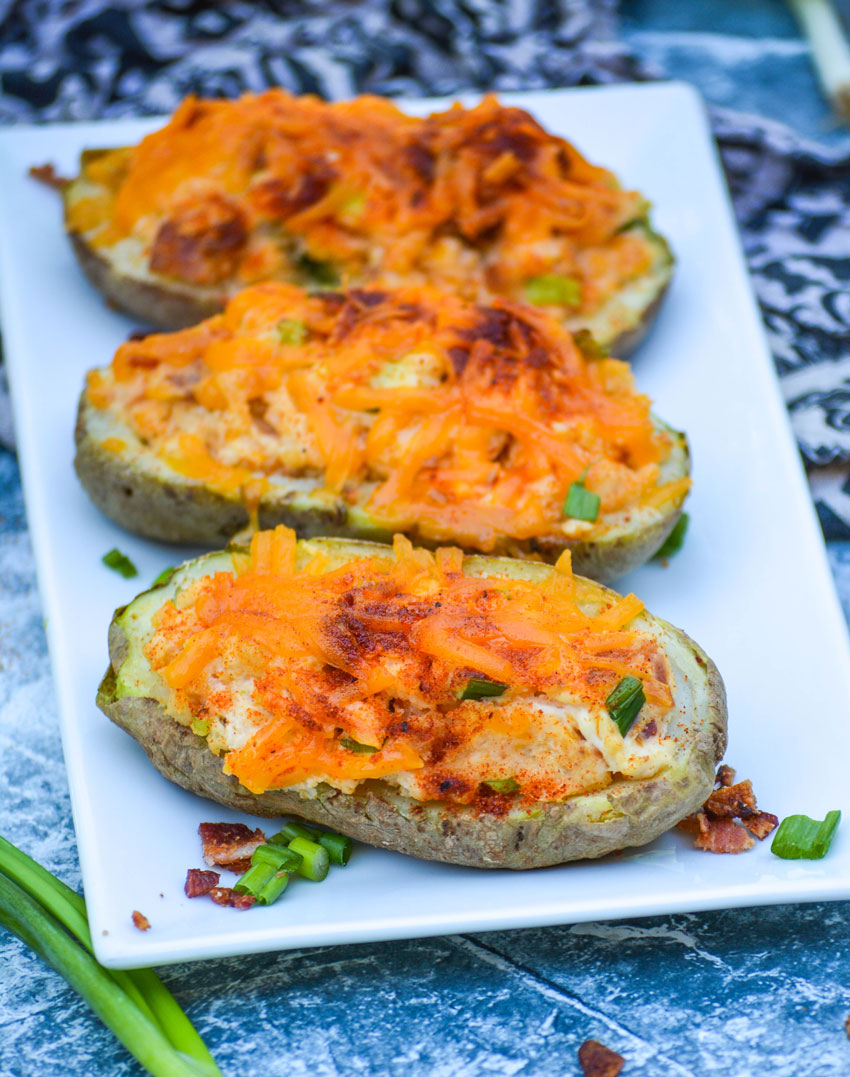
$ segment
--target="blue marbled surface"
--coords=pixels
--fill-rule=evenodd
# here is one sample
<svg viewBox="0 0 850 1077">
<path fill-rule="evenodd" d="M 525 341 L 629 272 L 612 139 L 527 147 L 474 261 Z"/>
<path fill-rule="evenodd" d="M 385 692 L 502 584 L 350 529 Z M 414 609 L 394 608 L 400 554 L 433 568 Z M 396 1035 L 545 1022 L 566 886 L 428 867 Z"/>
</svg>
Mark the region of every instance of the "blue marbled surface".
<svg viewBox="0 0 850 1077">
<path fill-rule="evenodd" d="M 788 1077 L 839 1077 L 850 1073 L 850 1044 L 843 1026 L 850 1009 L 850 903 L 732 911 L 415 941 L 286 952 L 166 968 L 163 974 L 227 1073 L 234 1075 L 396 1075 L 406 1077 L 475 1077 L 480 1074 L 558 1077 L 578 1072 L 576 1049 L 584 1039 L 595 1037 L 627 1057 L 626 1077 L 721 1075 Z M 75 888 L 80 878 L 43 626 L 15 458 L 0 449 L 0 828 Z M 715 102 L 788 120 L 809 137 L 833 137 L 828 111 L 819 97 L 793 23 L 779 0 L 633 0 L 624 5 L 624 33 L 639 55 L 679 77 L 689 77 Z M 137 1075 L 141 1070 L 65 984 L 16 940 L 0 932 L 0 1076 Z M 850 616 L 850 544 L 831 544 L 829 555 L 846 613 Z"/>
</svg>

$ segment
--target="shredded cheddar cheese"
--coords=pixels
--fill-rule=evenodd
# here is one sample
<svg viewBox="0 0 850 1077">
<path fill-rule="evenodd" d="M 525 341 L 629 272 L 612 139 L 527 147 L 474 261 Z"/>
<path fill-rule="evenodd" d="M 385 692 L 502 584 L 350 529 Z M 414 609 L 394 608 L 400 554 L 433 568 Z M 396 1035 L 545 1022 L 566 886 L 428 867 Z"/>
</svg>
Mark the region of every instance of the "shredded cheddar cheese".
<svg viewBox="0 0 850 1077">
<path fill-rule="evenodd" d="M 193 728 L 204 727 L 212 751 L 226 752 L 224 769 L 254 793 L 297 786 L 305 795 L 321 781 L 351 792 L 361 781 L 384 778 L 418 800 L 494 801 L 488 779 L 513 778 L 526 798 L 553 801 L 610 785 L 614 772 L 651 772 L 664 763 L 666 716 L 673 704 L 673 673 L 655 635 L 635 623 L 644 606 L 633 594 L 620 598 L 571 573 L 568 555 L 543 582 L 508 576 L 466 574 L 459 549 L 421 550 L 396 535 L 392 555 L 366 556 L 329 567 L 326 554 L 300 551 L 293 531 L 282 526 L 253 536 L 250 549 L 234 557 L 234 568 L 190 579 L 154 612 L 144 654 L 164 687 L 167 710 Z M 625 740 L 604 707 L 611 690 L 627 674 L 641 679 L 647 701 Z M 462 699 L 472 678 L 492 680 L 504 690 L 496 698 Z"/>
<path fill-rule="evenodd" d="M 124 421 L 146 449 L 175 471 L 230 497 L 242 496 L 254 512 L 272 483 L 282 476 L 305 479 L 386 530 L 412 530 L 427 542 L 453 541 L 485 552 L 537 536 L 591 534 L 616 515 L 685 495 L 689 479 L 660 483 L 661 467 L 672 451 L 672 439 L 653 425 L 648 398 L 636 392 L 627 365 L 612 359 L 587 360 L 568 332 L 546 313 L 503 300 L 481 307 L 421 286 L 389 292 L 373 289 L 309 295 L 292 286 L 269 282 L 244 291 L 230 302 L 225 312 L 189 330 L 128 341 L 118 350 L 110 369 L 91 372 L 87 389 L 90 405 Z M 564 519 L 564 503 L 571 484 L 579 480 L 602 500 L 597 523 Z"/>
<path fill-rule="evenodd" d="M 90 155 L 83 164 L 84 189 L 70 204 L 68 225 L 102 249 L 132 238 L 141 245 L 149 272 L 204 287 L 222 287 L 229 292 L 261 280 L 400 284 L 431 283 L 474 300 L 496 294 L 543 303 L 565 314 L 594 312 L 613 294 L 651 269 L 658 247 L 643 230 L 631 226 L 645 217 L 648 205 L 638 192 L 622 190 L 611 172 L 591 164 L 568 142 L 547 132 L 526 112 L 488 97 L 474 108 L 454 107 L 421 119 L 406 115 L 388 100 L 370 96 L 333 104 L 276 89 L 230 101 L 186 98 L 167 125 L 132 148 Z"/>
</svg>

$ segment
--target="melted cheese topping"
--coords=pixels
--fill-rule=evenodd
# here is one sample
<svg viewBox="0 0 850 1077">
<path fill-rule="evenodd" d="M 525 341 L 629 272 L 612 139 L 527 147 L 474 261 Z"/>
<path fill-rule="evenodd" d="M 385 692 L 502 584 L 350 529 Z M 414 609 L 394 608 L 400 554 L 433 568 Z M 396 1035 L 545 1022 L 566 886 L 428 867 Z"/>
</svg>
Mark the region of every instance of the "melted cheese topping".
<svg viewBox="0 0 850 1077">
<path fill-rule="evenodd" d="M 69 227 L 102 248 L 135 241 L 152 273 L 228 292 L 261 280 L 404 284 L 429 282 L 474 300 L 497 294 L 547 305 L 563 316 L 582 314 L 582 325 L 614 295 L 655 268 L 662 243 L 634 224 L 645 218 L 648 205 L 638 192 L 621 190 L 611 171 L 590 164 L 570 143 L 545 131 L 525 110 L 503 107 L 491 96 L 469 110 L 458 105 L 423 119 L 407 116 L 386 100 L 371 96 L 334 104 L 276 89 L 230 101 L 186 98 L 167 125 L 133 148 L 89 155 L 69 205 Z"/>
<path fill-rule="evenodd" d="M 351 792 L 362 781 L 381 777 L 415 799 L 496 805 L 509 794 L 486 784 L 495 780 L 533 801 L 547 802 L 605 788 L 615 775 L 650 777 L 670 762 L 674 739 L 668 729 L 675 687 L 671 668 L 655 636 L 634 624 L 644 607 L 632 594 L 622 599 L 571 573 L 568 553 L 543 583 L 503 575 L 466 575 L 460 549 L 419 550 L 397 535 L 392 556 L 374 556 L 330 566 L 323 551 L 305 556 L 291 531 L 281 528 L 255 534 L 249 551 L 231 554 L 233 569 L 187 579 L 152 616 L 142 650 L 157 679 L 152 693 L 175 718 L 205 736 L 213 751 L 226 754 L 224 769 L 254 793 L 290 786 L 309 796 L 320 782 Z M 627 675 L 640 677 L 647 701 L 625 739 L 604 704 L 612 689 Z M 480 700 L 460 698 L 472 678 L 489 679 L 504 687 L 501 695 Z"/>
<path fill-rule="evenodd" d="M 428 288 L 309 295 L 289 285 L 269 283 L 248 289 L 230 302 L 224 314 L 185 331 L 126 342 L 118 351 L 110 368 L 89 374 L 88 402 L 127 426 L 139 441 L 174 471 L 255 505 L 277 477 L 308 478 L 375 525 L 389 531 L 414 529 L 427 541 L 453 541 L 484 551 L 537 536 L 593 537 L 618 516 L 639 510 L 654 512 L 688 492 L 688 478 L 665 482 L 662 471 L 673 450 L 673 440 L 654 426 L 648 398 L 636 393 L 628 366 L 614 359 L 587 359 L 568 332 L 547 314 L 499 299 L 490 307 L 475 306 Z M 564 518 L 563 506 L 571 484 L 578 481 L 602 500 L 596 522 Z M 117 429 L 106 430 L 104 442 L 114 443 Z"/>
</svg>

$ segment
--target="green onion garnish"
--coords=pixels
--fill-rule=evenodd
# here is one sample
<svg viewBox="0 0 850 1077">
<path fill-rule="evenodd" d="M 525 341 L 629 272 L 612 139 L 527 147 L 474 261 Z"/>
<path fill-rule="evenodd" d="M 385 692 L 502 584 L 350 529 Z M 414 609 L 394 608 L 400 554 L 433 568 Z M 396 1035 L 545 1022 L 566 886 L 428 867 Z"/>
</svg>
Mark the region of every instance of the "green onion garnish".
<svg viewBox="0 0 850 1077">
<path fill-rule="evenodd" d="M 209 734 L 210 720 L 206 719 L 194 718 L 191 723 L 191 728 L 193 733 L 201 737 L 205 737 Z"/>
<path fill-rule="evenodd" d="M 479 700 L 491 697 L 500 697 L 507 689 L 507 685 L 502 684 L 483 678 L 471 678 L 466 685 L 459 697 L 460 701 L 471 700 Z"/>
<path fill-rule="evenodd" d="M 689 524 L 689 513 L 683 512 L 679 518 L 665 541 L 654 556 L 657 559 L 665 559 L 671 557 L 677 553 L 682 547 Z"/>
<path fill-rule="evenodd" d="M 312 285 L 320 288 L 337 287 L 340 283 L 339 274 L 332 263 L 316 259 L 303 252 L 297 259 L 298 267 L 307 278 L 307 286 Z"/>
<path fill-rule="evenodd" d="M 569 488 L 563 507 L 563 516 L 594 523 L 598 517 L 601 503 L 601 498 L 596 494 L 586 489 L 583 478 L 572 483 Z"/>
<path fill-rule="evenodd" d="M 576 346 L 585 358 L 589 360 L 599 360 L 607 357 L 610 353 L 608 348 L 599 343 L 593 335 L 591 331 L 587 329 L 581 329 L 573 334 L 573 340 Z"/>
<path fill-rule="evenodd" d="M 784 859 L 819 859 L 825 856 L 829 848 L 841 817 L 839 809 L 827 813 L 825 819 L 821 821 L 814 820 L 805 815 L 793 815 L 785 818 L 777 830 L 771 845 L 771 852 Z"/>
<path fill-rule="evenodd" d="M 278 871 L 272 877 L 262 888 L 256 895 L 256 900 L 258 904 L 266 906 L 271 904 L 279 898 L 286 888 L 289 881 L 290 873 L 286 871 Z"/>
<path fill-rule="evenodd" d="M 138 570 L 130 559 L 116 548 L 113 548 L 104 555 L 101 560 L 108 567 L 117 572 L 126 579 L 132 578 L 138 575 Z"/>
<path fill-rule="evenodd" d="M 254 864 L 252 857 L 252 866 L 242 875 L 234 886 L 234 890 L 243 894 L 248 894 L 256 899 L 263 888 L 273 877 L 278 870 L 275 865 L 262 860 Z"/>
<path fill-rule="evenodd" d="M 373 746 L 360 743 L 350 738 L 344 736 L 340 738 L 339 742 L 342 747 L 354 753 L 361 754 L 373 754 L 381 750 L 380 748 Z"/>
<path fill-rule="evenodd" d="M 299 873 L 306 878 L 318 882 L 323 881 L 328 873 L 330 861 L 328 851 L 321 845 L 302 837 L 296 837 L 289 843 L 288 848 L 302 857 L 302 862 L 298 869 Z"/>
<path fill-rule="evenodd" d="M 511 793 L 519 791 L 520 786 L 516 779 L 512 777 L 501 779 L 493 779 L 485 780 L 484 784 L 498 793 Z"/>
<path fill-rule="evenodd" d="M 531 278 L 526 283 L 524 290 L 525 299 L 530 303 L 536 305 L 561 305 L 575 307 L 580 306 L 582 297 L 581 283 L 577 278 L 552 274 L 548 274 Z"/>
<path fill-rule="evenodd" d="M 627 675 L 619 682 L 606 699 L 606 706 L 612 719 L 618 727 L 623 737 L 625 737 L 635 720 L 646 700 L 643 685 L 640 679 L 631 675 Z"/>
<path fill-rule="evenodd" d="M 301 864 L 301 857 L 282 844 L 267 844 L 256 847 L 251 858 L 252 866 L 261 863 L 269 864 L 277 870 L 292 872 L 297 871 Z"/>
<path fill-rule="evenodd" d="M 348 837 L 332 832 L 314 830 L 295 822 L 287 822 L 281 831 L 270 837 L 268 841 L 276 846 L 281 845 L 286 845 L 294 839 L 300 837 L 310 842 L 321 845 L 328 853 L 331 862 L 340 866 L 344 866 L 349 862 L 353 849 L 353 841 Z"/>
<path fill-rule="evenodd" d="M 167 584 L 173 576 L 177 570 L 177 566 L 173 566 L 163 570 L 154 580 L 151 586 L 154 587 L 161 586 Z"/>
<path fill-rule="evenodd" d="M 303 320 L 295 319 L 282 319 L 277 325 L 278 336 L 281 344 L 292 346 L 299 346 L 304 343 L 308 335 L 308 330 L 306 324 Z"/>
</svg>

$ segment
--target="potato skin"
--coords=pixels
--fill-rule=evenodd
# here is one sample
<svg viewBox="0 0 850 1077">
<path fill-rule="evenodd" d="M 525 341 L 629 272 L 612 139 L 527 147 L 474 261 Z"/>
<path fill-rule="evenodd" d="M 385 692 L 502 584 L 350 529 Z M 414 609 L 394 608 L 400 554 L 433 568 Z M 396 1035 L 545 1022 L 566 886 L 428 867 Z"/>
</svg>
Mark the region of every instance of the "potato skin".
<svg viewBox="0 0 850 1077">
<path fill-rule="evenodd" d="M 76 451 L 74 465 L 78 478 L 98 509 L 125 529 L 159 541 L 212 547 L 224 545 L 250 522 L 247 511 L 238 495 L 228 497 L 172 470 L 167 476 L 151 468 L 137 455 L 105 449 L 92 432 L 94 407 L 82 395 L 79 406 L 75 432 Z M 651 521 L 638 521 L 634 527 L 589 541 L 557 534 L 522 540 L 506 539 L 491 553 L 554 562 L 564 550 L 570 548 L 576 573 L 607 582 L 643 564 L 659 549 L 681 515 L 684 495 Z M 262 530 L 281 524 L 291 527 L 302 537 L 327 536 L 373 539 L 380 533 L 353 520 L 341 500 L 323 507 L 294 505 L 289 495 L 271 490 L 260 500 L 259 521 Z M 676 445 L 668 481 L 689 473 L 689 455 L 686 437 L 656 420 L 658 425 L 673 437 Z M 406 533 L 416 544 L 434 547 L 435 543 L 415 530 Z"/>
<path fill-rule="evenodd" d="M 473 867 L 525 870 L 583 859 L 594 859 L 620 849 L 647 844 L 703 804 L 714 786 L 715 767 L 725 752 L 727 716 L 724 685 L 714 663 L 687 635 L 657 619 L 652 619 L 692 657 L 703 674 L 703 684 L 692 684 L 700 720 L 691 744 L 668 772 L 650 779 L 619 779 L 600 793 L 575 796 L 560 804 L 540 804 L 536 819 L 515 812 L 501 815 L 478 811 L 469 805 L 416 802 L 380 781 L 365 782 L 352 796 L 322 785 L 315 800 L 284 790 L 272 790 L 260 795 L 251 794 L 232 776 L 222 773 L 222 760 L 209 750 L 206 741 L 172 719 L 155 699 L 116 695 L 116 675 L 126 656 L 127 640 L 118 609 L 109 630 L 110 666 L 98 690 L 97 705 L 110 719 L 138 741 L 156 768 L 170 781 L 190 791 L 247 814 L 269 817 L 293 815 L 327 826 L 372 845 L 425 859 Z"/>
<path fill-rule="evenodd" d="M 240 289 L 234 284 L 220 288 L 196 285 L 150 272 L 143 264 L 130 270 L 123 268 L 107 248 L 96 249 L 84 234 L 72 229 L 68 223 L 70 206 L 74 200 L 75 186 L 82 178 L 77 176 L 66 188 L 63 194 L 67 234 L 76 258 L 87 278 L 112 306 L 136 318 L 145 325 L 163 331 L 187 328 L 221 311 L 228 300 Z M 670 261 L 664 271 L 654 267 L 646 279 L 655 278 L 655 287 L 633 326 L 618 333 L 596 331 L 597 340 L 615 357 L 626 358 L 640 345 L 657 316 L 668 288 L 673 269 L 673 259 L 666 241 L 655 233 L 651 233 L 659 248 Z M 82 161 L 92 152 L 100 154 L 108 151 L 83 151 Z"/>
</svg>

